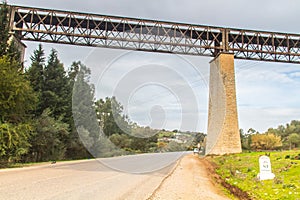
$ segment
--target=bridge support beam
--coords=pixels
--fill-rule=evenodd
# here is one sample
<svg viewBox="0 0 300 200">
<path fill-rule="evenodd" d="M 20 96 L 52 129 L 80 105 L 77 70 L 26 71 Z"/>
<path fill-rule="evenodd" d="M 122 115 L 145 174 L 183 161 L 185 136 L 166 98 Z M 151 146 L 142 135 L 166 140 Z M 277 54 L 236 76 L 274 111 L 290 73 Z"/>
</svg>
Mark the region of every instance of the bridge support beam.
<svg viewBox="0 0 300 200">
<path fill-rule="evenodd" d="M 220 53 L 217 57 L 210 62 L 210 72 L 209 95 L 209 108 L 208 125 L 206 147 L 206 155 L 220 155 L 232 153 L 237 153 L 241 152 L 241 144 L 239 131 L 238 124 L 238 119 L 236 97 L 235 79 L 234 64 L 234 55 L 226 53 Z"/>
</svg>

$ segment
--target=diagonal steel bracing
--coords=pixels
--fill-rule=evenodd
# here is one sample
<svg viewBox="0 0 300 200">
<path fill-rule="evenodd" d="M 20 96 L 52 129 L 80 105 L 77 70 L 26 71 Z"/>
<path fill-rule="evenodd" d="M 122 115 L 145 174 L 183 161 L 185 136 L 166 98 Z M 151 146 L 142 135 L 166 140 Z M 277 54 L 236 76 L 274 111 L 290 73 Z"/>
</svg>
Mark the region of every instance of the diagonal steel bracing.
<svg viewBox="0 0 300 200">
<path fill-rule="evenodd" d="M 158 52 L 208 56 L 215 57 L 218 53 L 223 52 L 233 53 L 235 58 L 268 61 L 295 63 L 300 63 L 300 34 L 294 34 L 260 31 L 248 30 L 219 27 L 197 25 L 131 18 L 82 13 L 74 12 L 15 6 L 10 6 L 10 31 L 22 40 L 27 40 L 68 44 L 114 48 Z"/>
</svg>

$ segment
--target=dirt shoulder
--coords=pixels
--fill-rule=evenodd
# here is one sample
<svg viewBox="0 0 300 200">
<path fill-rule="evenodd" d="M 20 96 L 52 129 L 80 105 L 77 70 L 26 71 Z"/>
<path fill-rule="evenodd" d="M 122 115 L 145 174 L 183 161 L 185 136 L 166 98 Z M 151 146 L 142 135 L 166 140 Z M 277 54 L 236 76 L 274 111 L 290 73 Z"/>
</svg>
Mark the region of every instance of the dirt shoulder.
<svg viewBox="0 0 300 200">
<path fill-rule="evenodd" d="M 192 200 L 196 199 L 213 200 L 225 200 L 230 199 L 225 196 L 219 185 L 216 185 L 212 179 L 211 173 L 207 166 L 207 162 L 204 158 L 200 158 L 196 155 L 191 154 L 182 158 L 179 162 L 177 166 L 170 176 L 165 179 L 160 186 L 154 193 L 150 198 L 150 200 L 166 200 L 171 199 Z"/>
</svg>

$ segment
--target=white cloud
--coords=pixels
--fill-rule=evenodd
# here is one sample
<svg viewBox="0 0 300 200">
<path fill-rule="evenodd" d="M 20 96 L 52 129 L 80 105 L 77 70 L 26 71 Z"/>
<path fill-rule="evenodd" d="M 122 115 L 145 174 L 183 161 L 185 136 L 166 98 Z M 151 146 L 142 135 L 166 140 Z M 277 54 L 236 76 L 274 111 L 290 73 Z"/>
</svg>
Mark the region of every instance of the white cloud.
<svg viewBox="0 0 300 200">
<path fill-rule="evenodd" d="M 296 72 L 290 73 L 290 76 L 294 78 L 300 78 L 300 71 L 298 72 Z"/>
<path fill-rule="evenodd" d="M 263 107 L 265 108 L 257 107 L 240 106 L 238 110 L 239 112 L 239 122 L 240 128 L 244 128 L 242 129 L 247 130 L 250 128 L 253 128 L 258 131 L 260 132 L 264 132 L 268 130 L 268 128 L 276 128 L 280 125 L 284 125 L 295 119 L 298 120 L 300 119 L 300 108 L 284 107 L 285 106 L 279 107 Z"/>
</svg>

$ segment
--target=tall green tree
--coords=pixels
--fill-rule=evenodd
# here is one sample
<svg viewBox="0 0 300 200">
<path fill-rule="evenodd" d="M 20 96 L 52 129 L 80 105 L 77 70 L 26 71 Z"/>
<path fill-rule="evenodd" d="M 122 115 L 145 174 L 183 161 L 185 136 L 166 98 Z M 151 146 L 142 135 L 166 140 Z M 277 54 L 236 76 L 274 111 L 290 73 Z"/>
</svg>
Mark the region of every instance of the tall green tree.
<svg viewBox="0 0 300 200">
<path fill-rule="evenodd" d="M 41 110 L 45 110 L 48 107 L 51 111 L 51 116 L 57 119 L 62 116 L 64 117 L 66 115 L 68 108 L 68 98 L 70 91 L 68 84 L 68 79 L 65 71 L 63 65 L 58 58 L 57 51 L 52 49 L 48 59 L 48 62 L 44 70 L 44 82 L 42 86 Z"/>
<path fill-rule="evenodd" d="M 15 61 L 11 62 L 7 56 L 3 56 L 5 57 L 0 57 L 0 89 L 1 87 L 0 94 L 0 121 L 5 122 L 18 123 L 25 120 L 29 111 L 33 110 L 37 101 L 37 98 L 33 90 L 30 85 L 29 81 L 25 79 L 23 72 L 19 71 L 19 63 Z"/>
<path fill-rule="evenodd" d="M 65 117 L 66 119 L 65 121 L 69 124 L 70 128 L 70 132 L 67 143 L 66 157 L 73 159 L 92 157 L 86 148 L 90 148 L 83 145 L 82 141 L 87 141 L 85 142 L 91 144 L 93 140 L 89 136 L 89 131 L 83 128 L 84 127 L 79 128 L 80 136 L 84 138 L 81 139 L 79 136 L 74 122 L 72 109 L 74 108 L 74 112 L 75 112 L 79 115 L 81 115 L 79 107 L 80 108 L 89 112 L 87 107 L 83 107 L 84 103 L 78 105 L 74 102 L 74 107 L 72 107 L 72 97 L 77 102 L 81 100 L 85 100 L 88 105 L 93 106 L 93 86 L 89 86 L 89 80 L 90 70 L 80 62 L 73 62 L 68 72 L 68 84 L 71 92 L 69 94 L 68 99 L 68 109 L 67 113 Z M 82 89 L 79 88 L 85 89 L 86 93 L 84 97 L 79 96 L 79 99 L 75 94 L 73 97 L 73 89 L 75 93 Z M 77 88 L 74 87 L 76 79 L 80 82 L 77 82 L 76 86 Z M 85 91 L 80 91 L 83 92 Z"/>
<path fill-rule="evenodd" d="M 44 80 L 43 76 L 45 75 L 43 73 L 45 65 L 45 54 L 41 44 L 39 44 L 38 48 L 34 51 L 32 56 L 30 57 L 31 61 L 31 65 L 26 72 L 33 88 L 35 91 L 40 93 L 42 90 Z"/>
<path fill-rule="evenodd" d="M 82 143 L 89 151 L 92 155 L 96 156 L 99 151 L 98 146 L 102 146 L 98 142 L 101 141 L 101 134 L 99 130 L 99 124 L 96 118 L 94 107 L 94 86 L 90 82 L 90 77 L 91 73 L 90 69 L 86 67 L 86 66 L 79 62 L 75 62 L 72 66 L 74 70 L 71 77 L 73 77 L 73 84 L 72 107 L 72 116 L 75 122 L 74 126 L 78 132 L 78 136 L 74 133 L 72 136 L 78 141 L 74 144 Z"/>
<path fill-rule="evenodd" d="M 77 62 L 73 62 L 70 68 L 67 73 L 68 83 L 68 89 L 69 91 L 67 95 L 67 100 L 68 98 L 66 110 L 65 120 L 69 125 L 70 123 L 71 131 L 74 129 L 75 129 L 73 116 L 72 109 L 72 104 L 73 92 L 74 86 L 76 79 L 77 76 L 80 71 L 86 69 L 86 73 L 90 74 L 90 73 L 89 69 L 85 66 L 79 61 Z"/>
<path fill-rule="evenodd" d="M 33 54 L 30 58 L 31 60 L 31 65 L 28 69 L 26 73 L 27 77 L 30 82 L 32 87 L 36 93 L 38 97 L 39 100 L 38 103 L 36 110 L 34 112 L 35 116 L 39 116 L 42 114 L 43 110 L 43 108 L 41 106 L 42 101 L 43 103 L 42 94 L 44 82 L 44 74 L 45 60 L 45 56 L 44 51 L 41 44 L 39 44 L 38 49 L 35 50 Z"/>
<path fill-rule="evenodd" d="M 0 59 L 0 107 L 0 161 L 1 165 L 5 165 L 12 162 L 16 162 L 20 160 L 22 156 L 28 152 L 30 145 L 29 140 L 31 137 L 32 127 L 29 121 L 30 119 L 29 112 L 35 108 L 35 104 L 37 100 L 36 96 L 33 90 L 30 85 L 29 81 L 26 80 L 24 74 L 19 69 L 20 63 L 13 61 L 6 56 L 2 56 Z"/>
<path fill-rule="evenodd" d="M 24 78 L 23 67 L 19 62 L 19 52 L 15 48 L 13 42 L 9 42 L 9 37 L 8 28 L 9 23 L 8 18 L 9 9 L 5 1 L 0 6 L 0 81 L 0 154 L 0 165 L 6 166 L 9 163 L 18 161 L 28 152 L 30 145 L 29 141 L 32 133 L 32 126 L 30 122 L 30 117 L 28 114 L 35 108 L 37 99 L 33 89 L 31 87 L 29 81 Z"/>
</svg>

